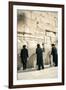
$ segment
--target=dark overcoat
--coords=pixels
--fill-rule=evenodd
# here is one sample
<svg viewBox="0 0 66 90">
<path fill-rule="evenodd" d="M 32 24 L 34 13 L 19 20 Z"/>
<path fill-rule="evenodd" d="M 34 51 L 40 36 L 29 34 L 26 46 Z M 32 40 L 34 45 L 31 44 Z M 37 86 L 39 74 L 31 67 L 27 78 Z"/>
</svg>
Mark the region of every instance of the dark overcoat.
<svg viewBox="0 0 66 90">
<path fill-rule="evenodd" d="M 37 65 L 43 65 L 43 52 L 42 48 L 38 48 L 36 49 L 37 59 Z"/>
<path fill-rule="evenodd" d="M 53 46 L 51 54 L 53 55 L 53 61 L 57 67 L 58 63 L 58 58 L 57 49 L 54 47 Z"/>
<path fill-rule="evenodd" d="M 28 54 L 28 50 L 26 48 L 22 48 L 24 49 L 21 49 L 21 56 L 20 54 L 21 58 L 21 62 L 23 63 L 26 63 L 27 61 Z"/>
</svg>

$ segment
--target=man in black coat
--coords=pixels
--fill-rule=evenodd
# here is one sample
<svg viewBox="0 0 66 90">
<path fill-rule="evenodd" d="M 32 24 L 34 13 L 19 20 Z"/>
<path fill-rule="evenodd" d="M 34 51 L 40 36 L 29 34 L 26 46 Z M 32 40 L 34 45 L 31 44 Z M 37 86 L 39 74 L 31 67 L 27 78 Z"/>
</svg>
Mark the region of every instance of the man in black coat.
<svg viewBox="0 0 66 90">
<path fill-rule="evenodd" d="M 52 49 L 51 53 L 53 57 L 53 61 L 56 67 L 57 65 L 58 67 L 58 57 L 57 50 L 54 43 L 53 45 L 52 43 Z"/>
<path fill-rule="evenodd" d="M 42 69 L 41 68 L 41 66 L 43 70 L 44 69 L 43 60 L 43 51 L 41 47 L 40 48 L 40 44 L 37 44 L 36 52 L 37 56 L 37 60 L 38 70 Z"/>
<path fill-rule="evenodd" d="M 26 45 L 23 45 L 23 49 L 21 49 L 21 56 L 20 54 L 21 58 L 21 61 L 23 65 L 23 70 L 27 69 L 26 68 L 28 55 L 28 50 L 26 49 Z"/>
</svg>

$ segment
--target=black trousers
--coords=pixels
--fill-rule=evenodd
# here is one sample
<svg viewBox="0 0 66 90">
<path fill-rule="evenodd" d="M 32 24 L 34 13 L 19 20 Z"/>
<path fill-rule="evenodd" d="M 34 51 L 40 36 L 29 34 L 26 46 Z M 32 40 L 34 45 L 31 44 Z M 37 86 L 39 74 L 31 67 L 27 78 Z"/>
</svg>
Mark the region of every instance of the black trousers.
<svg viewBox="0 0 66 90">
<path fill-rule="evenodd" d="M 42 69 L 40 68 L 44 69 L 44 65 L 42 64 L 38 64 L 38 70 Z"/>
<path fill-rule="evenodd" d="M 24 71 L 27 67 L 27 59 L 22 59 L 21 61 L 23 65 L 23 69 Z"/>
<path fill-rule="evenodd" d="M 28 64 L 24 63 L 23 64 L 23 70 L 27 69 L 26 68 L 26 65 Z"/>
<path fill-rule="evenodd" d="M 53 61 L 55 64 L 55 66 L 58 66 L 58 55 L 56 54 L 57 55 L 53 55 Z"/>
</svg>

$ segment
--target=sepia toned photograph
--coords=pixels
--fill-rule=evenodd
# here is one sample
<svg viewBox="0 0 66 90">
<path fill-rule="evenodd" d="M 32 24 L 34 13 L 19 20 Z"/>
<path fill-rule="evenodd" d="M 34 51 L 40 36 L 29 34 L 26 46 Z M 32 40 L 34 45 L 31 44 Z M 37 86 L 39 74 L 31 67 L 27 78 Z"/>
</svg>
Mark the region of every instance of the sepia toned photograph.
<svg viewBox="0 0 66 90">
<path fill-rule="evenodd" d="M 64 83 L 64 47 L 64 5 L 46 4 L 31 3 L 17 2 L 9 2 L 10 7 L 9 16 L 9 28 L 10 32 L 9 34 L 10 40 L 9 44 L 11 48 L 10 49 L 10 54 L 11 56 L 9 58 L 9 71 L 10 69 L 9 76 L 9 81 L 10 79 L 9 86 L 10 88 L 21 87 L 27 87 L 44 86 L 61 85 L 65 84 Z M 12 47 L 13 49 L 13 50 L 11 49 Z M 10 81 L 13 80 L 12 82 Z M 13 73 L 10 73 L 11 72 Z"/>
<path fill-rule="evenodd" d="M 17 13 L 17 71 L 18 75 L 17 77 L 18 81 L 20 79 L 41 79 L 46 78 L 44 79 L 49 78 L 57 78 L 58 74 L 58 47 L 57 49 L 58 43 L 58 35 L 57 37 L 58 31 L 58 12 L 44 11 L 36 11 L 30 10 L 32 11 L 27 11 L 19 10 L 18 8 Z"/>
</svg>

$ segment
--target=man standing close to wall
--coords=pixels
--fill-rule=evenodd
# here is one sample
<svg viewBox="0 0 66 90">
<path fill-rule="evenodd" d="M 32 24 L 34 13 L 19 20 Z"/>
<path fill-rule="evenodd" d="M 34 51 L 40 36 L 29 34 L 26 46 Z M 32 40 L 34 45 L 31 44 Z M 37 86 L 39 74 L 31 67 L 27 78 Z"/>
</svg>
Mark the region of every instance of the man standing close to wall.
<svg viewBox="0 0 66 90">
<path fill-rule="evenodd" d="M 27 48 L 26 50 L 26 45 L 23 45 L 23 49 L 21 49 L 21 56 L 20 54 L 21 58 L 21 61 L 23 65 L 23 70 L 25 70 L 27 65 L 28 52 Z"/>
<path fill-rule="evenodd" d="M 53 63 L 56 65 L 54 66 L 58 66 L 58 57 L 57 50 L 54 43 L 53 45 L 52 43 L 52 49 L 51 53 L 53 57 Z"/>
<path fill-rule="evenodd" d="M 44 69 L 43 60 L 43 51 L 41 47 L 40 48 L 40 44 L 37 44 L 36 52 L 37 56 L 37 60 L 38 70 L 42 69 L 41 68 L 41 66 L 43 70 Z"/>
</svg>

